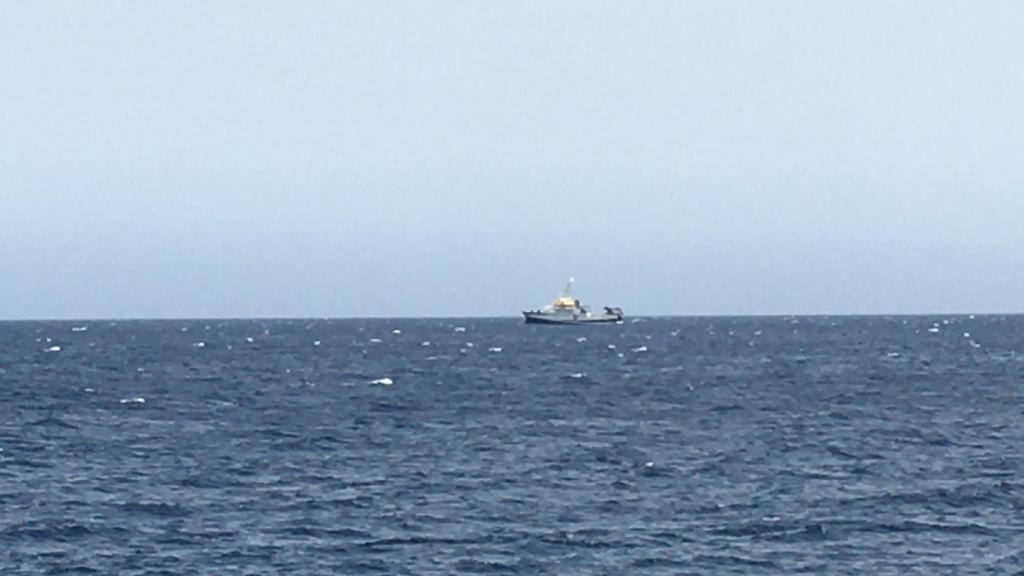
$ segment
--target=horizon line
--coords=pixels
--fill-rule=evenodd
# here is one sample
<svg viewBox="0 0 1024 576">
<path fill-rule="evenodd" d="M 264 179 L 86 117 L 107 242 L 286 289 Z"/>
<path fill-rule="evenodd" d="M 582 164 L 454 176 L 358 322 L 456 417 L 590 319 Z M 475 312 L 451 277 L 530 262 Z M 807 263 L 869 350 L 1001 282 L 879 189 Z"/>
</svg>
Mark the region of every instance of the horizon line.
<svg viewBox="0 0 1024 576">
<path fill-rule="evenodd" d="M 513 320 L 523 318 L 519 314 L 494 316 L 490 315 L 468 316 L 433 315 L 415 316 L 205 316 L 101 317 L 53 317 L 23 318 L 0 318 L 0 323 L 57 322 L 73 323 L 78 322 L 158 322 L 191 321 L 343 321 L 361 320 L 374 321 L 399 320 Z M 934 317 L 938 316 L 963 317 L 1024 316 L 1024 311 L 1006 312 L 990 312 L 894 312 L 890 313 L 872 312 L 808 313 L 775 313 L 647 314 L 627 315 L 623 321 L 627 323 L 632 319 L 726 318 L 788 318 L 885 317 Z"/>
</svg>

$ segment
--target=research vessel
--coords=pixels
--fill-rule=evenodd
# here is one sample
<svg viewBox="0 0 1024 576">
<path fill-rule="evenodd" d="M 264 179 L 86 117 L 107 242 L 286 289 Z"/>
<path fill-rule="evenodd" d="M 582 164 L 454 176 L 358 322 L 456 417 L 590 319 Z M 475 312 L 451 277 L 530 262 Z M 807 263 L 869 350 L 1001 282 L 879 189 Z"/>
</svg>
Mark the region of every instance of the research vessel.
<svg viewBox="0 0 1024 576">
<path fill-rule="evenodd" d="M 564 325 L 610 323 L 622 322 L 624 314 L 621 308 L 615 307 L 604 307 L 602 312 L 594 312 L 588 307 L 572 296 L 572 290 L 574 279 L 570 278 L 562 294 L 551 303 L 544 307 L 536 310 L 522 312 L 527 324 L 555 324 Z"/>
</svg>

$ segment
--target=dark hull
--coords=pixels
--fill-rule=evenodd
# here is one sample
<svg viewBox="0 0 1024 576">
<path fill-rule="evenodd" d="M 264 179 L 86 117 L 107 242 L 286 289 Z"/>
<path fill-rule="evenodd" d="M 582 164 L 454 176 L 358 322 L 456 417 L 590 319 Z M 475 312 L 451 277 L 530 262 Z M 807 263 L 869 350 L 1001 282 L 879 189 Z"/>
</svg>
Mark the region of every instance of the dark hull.
<svg viewBox="0 0 1024 576">
<path fill-rule="evenodd" d="M 621 322 L 623 317 L 611 315 L 599 315 L 588 317 L 580 317 L 576 318 L 555 316 L 530 312 L 523 312 L 526 324 L 572 325 L 599 324 L 605 324 Z"/>
</svg>

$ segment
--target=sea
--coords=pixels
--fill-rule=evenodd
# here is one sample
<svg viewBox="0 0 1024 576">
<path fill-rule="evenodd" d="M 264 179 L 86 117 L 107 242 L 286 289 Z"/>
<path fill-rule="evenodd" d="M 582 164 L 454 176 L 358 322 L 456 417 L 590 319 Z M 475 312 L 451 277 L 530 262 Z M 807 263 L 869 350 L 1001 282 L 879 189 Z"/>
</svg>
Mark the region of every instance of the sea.
<svg viewBox="0 0 1024 576">
<path fill-rule="evenodd" d="M 620 326 L 527 326 L 517 319 L 365 319 L 0 322 L 0 575 L 521 574 L 525 575 L 720 574 L 1024 574 L 1024 316 L 627 318 Z"/>
</svg>

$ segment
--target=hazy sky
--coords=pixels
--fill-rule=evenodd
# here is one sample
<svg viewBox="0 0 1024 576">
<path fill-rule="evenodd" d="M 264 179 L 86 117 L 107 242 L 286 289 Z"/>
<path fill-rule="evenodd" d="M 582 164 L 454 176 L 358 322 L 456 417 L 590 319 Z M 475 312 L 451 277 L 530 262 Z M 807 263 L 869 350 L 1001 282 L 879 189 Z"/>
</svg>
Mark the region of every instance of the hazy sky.
<svg viewBox="0 0 1024 576">
<path fill-rule="evenodd" d="M 0 318 L 504 315 L 545 304 L 573 274 L 580 297 L 596 305 L 616 304 L 635 314 L 851 313 L 1024 311 L 1024 3 L 1013 1 L 558 2 L 46 1 L 0 0 Z"/>
</svg>

